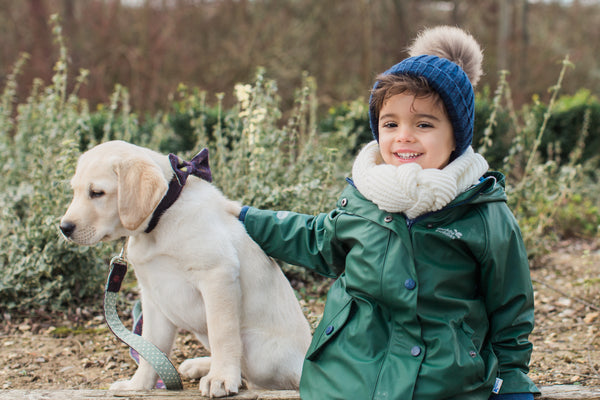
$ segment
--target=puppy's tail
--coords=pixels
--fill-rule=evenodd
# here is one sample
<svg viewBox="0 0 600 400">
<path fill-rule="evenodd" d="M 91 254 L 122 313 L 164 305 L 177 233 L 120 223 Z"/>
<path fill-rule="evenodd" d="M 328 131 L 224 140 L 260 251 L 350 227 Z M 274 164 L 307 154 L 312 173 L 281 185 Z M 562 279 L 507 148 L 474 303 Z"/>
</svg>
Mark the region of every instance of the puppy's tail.
<svg viewBox="0 0 600 400">
<path fill-rule="evenodd" d="M 477 41 L 469 34 L 460 28 L 448 26 L 440 26 L 433 28 L 427 29 L 421 32 L 414 41 L 408 50 L 410 56 L 427 55 L 433 55 L 441 58 L 445 58 L 460 66 L 465 72 L 469 78 L 473 87 L 477 84 L 482 74 L 483 53 Z"/>
</svg>

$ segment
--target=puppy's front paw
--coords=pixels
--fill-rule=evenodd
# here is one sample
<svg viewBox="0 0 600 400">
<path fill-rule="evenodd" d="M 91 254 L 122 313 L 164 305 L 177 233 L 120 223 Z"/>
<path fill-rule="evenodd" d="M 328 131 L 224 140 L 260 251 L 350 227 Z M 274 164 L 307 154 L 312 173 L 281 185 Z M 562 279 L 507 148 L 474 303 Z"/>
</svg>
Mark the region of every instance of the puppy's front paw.
<svg viewBox="0 0 600 400">
<path fill-rule="evenodd" d="M 222 397 L 238 393 L 239 388 L 241 385 L 241 376 L 239 373 L 235 374 L 227 374 L 221 375 L 210 372 L 200 380 L 200 390 L 202 395 L 208 397 Z"/>
<path fill-rule="evenodd" d="M 122 380 L 124 381 L 119 381 L 115 382 L 110 386 L 110 390 L 115 391 L 132 391 L 145 390 L 146 388 L 141 385 L 137 384 L 136 384 L 131 380 Z"/>
</svg>

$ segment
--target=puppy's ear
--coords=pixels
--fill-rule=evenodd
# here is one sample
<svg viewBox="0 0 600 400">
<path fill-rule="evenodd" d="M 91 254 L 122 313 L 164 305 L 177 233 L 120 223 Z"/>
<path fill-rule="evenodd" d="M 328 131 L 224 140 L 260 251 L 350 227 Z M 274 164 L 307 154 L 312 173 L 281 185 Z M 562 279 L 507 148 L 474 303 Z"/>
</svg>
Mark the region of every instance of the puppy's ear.
<svg viewBox="0 0 600 400">
<path fill-rule="evenodd" d="M 158 205 L 168 188 L 168 183 L 164 177 L 160 168 L 149 159 L 141 158 L 135 158 L 122 161 L 116 165 L 115 170 L 118 177 L 118 210 L 120 219 L 123 226 L 129 230 L 134 230 L 138 228 L 146 218 L 148 218 Z"/>
</svg>

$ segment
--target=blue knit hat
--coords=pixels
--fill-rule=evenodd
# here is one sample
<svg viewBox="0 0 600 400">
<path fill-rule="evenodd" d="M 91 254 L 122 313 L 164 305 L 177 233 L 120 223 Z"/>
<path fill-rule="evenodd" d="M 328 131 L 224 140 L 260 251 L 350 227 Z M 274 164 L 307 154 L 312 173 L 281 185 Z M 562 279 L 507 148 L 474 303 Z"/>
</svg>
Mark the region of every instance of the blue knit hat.
<svg viewBox="0 0 600 400">
<path fill-rule="evenodd" d="M 451 161 L 461 155 L 472 143 L 474 122 L 474 108 L 475 108 L 473 87 L 467 75 L 461 67 L 450 60 L 432 55 L 420 55 L 403 60 L 382 74 L 385 75 L 409 75 L 425 78 L 429 84 L 440 96 L 446 108 L 453 130 L 456 148 L 450 157 Z M 370 126 L 375 140 L 379 141 L 378 122 L 373 102 L 373 98 L 371 94 L 369 112 Z M 378 86 L 379 82 L 375 82 L 374 91 Z"/>
</svg>

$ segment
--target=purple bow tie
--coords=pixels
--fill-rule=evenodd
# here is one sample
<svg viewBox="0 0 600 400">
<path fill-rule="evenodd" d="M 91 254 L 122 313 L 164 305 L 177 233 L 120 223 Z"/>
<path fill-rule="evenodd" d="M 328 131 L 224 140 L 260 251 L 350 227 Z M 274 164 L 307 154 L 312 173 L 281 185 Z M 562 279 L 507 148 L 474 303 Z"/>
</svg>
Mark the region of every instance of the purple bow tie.
<svg viewBox="0 0 600 400">
<path fill-rule="evenodd" d="M 209 152 L 206 148 L 202 150 L 189 162 L 181 159 L 177 156 L 173 154 L 168 155 L 171 165 L 180 186 L 184 186 L 189 175 L 193 175 L 209 182 L 212 182 L 212 177 L 209 165 L 208 156 Z"/>
</svg>

